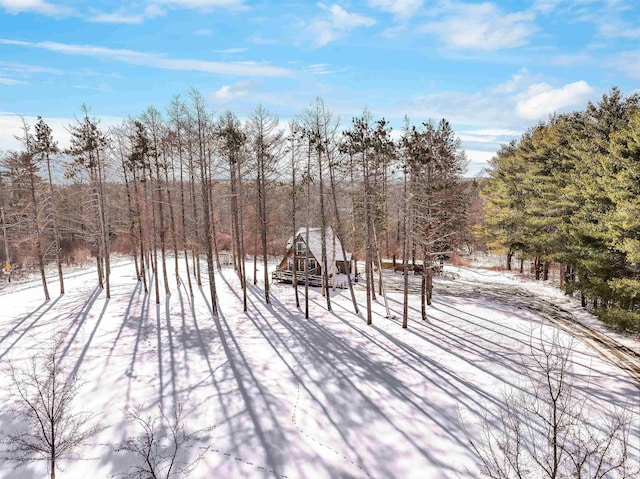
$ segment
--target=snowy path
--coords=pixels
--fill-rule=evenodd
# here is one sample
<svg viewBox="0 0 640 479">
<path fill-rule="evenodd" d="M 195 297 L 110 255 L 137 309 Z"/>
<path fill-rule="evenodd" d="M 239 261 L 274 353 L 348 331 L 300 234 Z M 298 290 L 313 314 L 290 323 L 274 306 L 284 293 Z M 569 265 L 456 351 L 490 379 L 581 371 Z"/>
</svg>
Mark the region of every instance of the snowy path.
<svg viewBox="0 0 640 479">
<path fill-rule="evenodd" d="M 412 300 L 410 329 L 402 330 L 397 319 L 385 319 L 383 304 L 376 304 L 373 326 L 366 326 L 362 316 L 353 315 L 348 290 L 333 295 L 333 312 L 327 312 L 325 299 L 312 287 L 310 321 L 295 306 L 291 285 L 273 285 L 271 305 L 265 305 L 261 285 L 249 288 L 249 314 L 242 313 L 238 280 L 229 268 L 217 276 L 221 316 L 212 318 L 204 284 L 191 299 L 182 286 L 156 305 L 153 292 L 145 296 L 130 264 L 124 263 L 113 269 L 112 297 L 109 301 L 95 286 L 94 272 L 80 272 L 67 278 L 67 295 L 45 303 L 35 282 L 32 287 L 18 286 L 0 292 L 0 365 L 25 359 L 38 349 L 46 349 L 57 332 L 64 335 L 65 366 L 87 381 L 79 401 L 83 408 L 100 413 L 102 422 L 109 426 L 82 454 L 91 460 L 65 464 L 64 477 L 75 479 L 90 477 L 106 478 L 127 468 L 127 459 L 113 451 L 114 445 L 135 432 L 122 413 L 137 406 L 152 414 L 160 407 L 169 412 L 175 403 L 184 403 L 186 427 L 193 430 L 214 426 L 198 446 L 209 447 L 192 478 L 364 478 L 389 479 L 478 477 L 477 466 L 464 435 L 460 417 L 471 435 L 478 435 L 478 423 L 487 409 L 503 405 L 505 388 L 522 389 L 523 353 L 556 328 L 545 319 L 546 309 L 539 311 L 496 297 L 466 291 L 462 281 L 439 282 L 428 322 L 419 321 L 419 299 Z M 605 415 L 611 404 L 625 407 L 635 414 L 633 455 L 640 457 L 640 402 L 638 384 L 583 343 L 575 344 L 572 374 L 578 392 L 594 398 L 593 410 Z M 45 465 L 39 464 L 12 471 L 0 465 L 0 478 L 30 479 L 43 476 Z M 402 307 L 402 295 L 392 292 L 389 305 L 398 318 Z M 12 421 L 0 410 L 0 424 Z M 6 374 L 0 381 L 0 391 L 6 391 Z M 364 306 L 364 295 L 358 291 L 359 306 Z M 532 298 L 521 296 L 527 305 Z"/>
<path fill-rule="evenodd" d="M 447 266 L 447 274 L 443 277 L 435 278 L 434 296 L 469 298 L 482 298 L 488 302 L 499 303 L 529 311 L 559 328 L 585 344 L 604 359 L 619 367 L 632 377 L 640 388 L 640 342 L 631 338 L 627 338 L 609 330 L 581 308 L 576 307 L 577 301 L 563 295 L 549 285 L 518 281 L 504 274 L 473 269 Z M 385 271 L 385 281 L 391 291 L 403 291 L 402 274 Z M 420 294 L 420 277 L 410 275 L 410 291 L 414 294 Z"/>
</svg>

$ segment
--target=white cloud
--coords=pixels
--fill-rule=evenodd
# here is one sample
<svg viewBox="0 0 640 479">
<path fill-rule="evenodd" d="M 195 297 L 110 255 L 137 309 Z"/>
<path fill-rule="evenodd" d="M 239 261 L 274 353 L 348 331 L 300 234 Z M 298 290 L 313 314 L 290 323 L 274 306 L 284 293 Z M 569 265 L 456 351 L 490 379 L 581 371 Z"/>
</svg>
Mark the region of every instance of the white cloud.
<svg viewBox="0 0 640 479">
<path fill-rule="evenodd" d="M 0 71 L 8 71 L 24 75 L 45 73 L 60 75 L 64 73 L 60 70 L 55 68 L 39 66 L 40 65 L 32 65 L 19 63 L 0 61 Z"/>
<path fill-rule="evenodd" d="M 112 13 L 100 13 L 88 18 L 89 21 L 97 23 L 129 24 L 139 24 L 143 23 L 145 19 L 145 15 L 132 15 L 121 12 L 116 12 Z"/>
<path fill-rule="evenodd" d="M 350 31 L 359 27 L 368 27 L 372 26 L 376 23 L 375 19 L 355 13 L 349 13 L 339 5 L 335 4 L 328 6 L 322 3 L 317 3 L 317 6 L 326 12 L 324 16 L 315 18 L 308 26 L 309 31 L 314 37 L 312 42 L 315 47 L 323 46 L 343 36 Z"/>
<path fill-rule="evenodd" d="M 630 78 L 635 79 L 640 79 L 640 49 L 635 51 L 630 51 L 619 53 L 608 62 L 610 66 L 617 69 Z"/>
<path fill-rule="evenodd" d="M 22 119 L 18 114 L 7 112 L 0 112 L 0 144 L 5 151 L 10 150 L 18 150 L 22 148 L 21 142 L 14 137 L 22 137 Z M 70 146 L 70 134 L 67 127 L 75 121 L 73 117 L 44 117 L 44 121 L 52 128 L 52 134 L 54 139 L 60 148 L 66 148 Z M 106 131 L 111 127 L 120 124 L 123 119 L 111 116 L 98 116 L 97 118 L 100 122 L 100 128 Z M 31 116 L 23 116 L 27 123 L 33 127 L 37 121 L 37 117 Z"/>
<path fill-rule="evenodd" d="M 566 66 L 585 65 L 591 63 L 593 60 L 591 56 L 587 54 L 576 54 L 574 55 L 557 55 L 551 59 L 551 63 L 556 66 Z"/>
<path fill-rule="evenodd" d="M 514 92 L 522 88 L 525 84 L 529 82 L 529 73 L 527 69 L 523 68 L 517 73 L 513 74 L 509 80 L 503 83 L 502 83 L 491 89 L 491 93 L 502 94 L 509 94 Z"/>
<path fill-rule="evenodd" d="M 564 0 L 535 0 L 535 1 L 532 7 L 532 10 L 539 12 L 543 14 L 548 14 L 555 10 Z"/>
<path fill-rule="evenodd" d="M 199 36 L 209 36 L 213 33 L 211 29 L 199 29 L 194 32 L 194 35 Z"/>
<path fill-rule="evenodd" d="M 157 6 L 165 5 L 171 7 L 176 7 L 203 10 L 208 10 L 218 8 L 245 9 L 244 0 L 153 0 L 152 4 L 159 5 Z"/>
<path fill-rule="evenodd" d="M 369 5 L 384 11 L 391 13 L 399 19 L 406 19 L 414 15 L 417 11 L 421 9 L 423 4 L 423 0 L 369 0 Z"/>
<path fill-rule="evenodd" d="M 216 53 L 227 54 L 233 54 L 245 52 L 249 49 L 247 48 L 239 47 L 241 48 L 232 48 L 216 50 L 212 50 L 212 52 Z"/>
<path fill-rule="evenodd" d="M 74 10 L 65 6 L 52 4 L 43 0 L 0 0 L 0 7 L 10 14 L 15 14 L 31 12 L 49 16 L 64 16 L 73 14 Z"/>
<path fill-rule="evenodd" d="M 1 76 L 0 77 L 0 84 L 7 85 L 15 85 L 26 84 L 26 82 L 5 77 Z"/>
<path fill-rule="evenodd" d="M 293 71 L 281 67 L 259 64 L 216 62 L 204 60 L 168 58 L 158 54 L 139 52 L 131 50 L 110 48 L 90 45 L 67 44 L 55 42 L 29 42 L 6 39 L 0 39 L 0 44 L 42 49 L 58 53 L 73 55 L 108 58 L 112 60 L 135 65 L 168 70 L 198 71 L 217 74 L 249 76 L 263 76 L 284 77 L 293 75 Z"/>
<path fill-rule="evenodd" d="M 212 100 L 218 103 L 228 103 L 241 98 L 245 97 L 256 87 L 256 83 L 251 81 L 240 81 L 230 85 L 225 85 L 210 95 Z"/>
<path fill-rule="evenodd" d="M 528 120 L 533 120 L 542 119 L 550 114 L 574 107 L 583 107 L 594 90 L 584 81 L 578 81 L 555 89 L 545 83 L 540 83 L 532 85 L 521 95 L 516 104 L 516 111 L 519 116 Z"/>
<path fill-rule="evenodd" d="M 496 129 L 482 129 L 466 130 L 458 135 L 462 141 L 483 144 L 483 143 L 490 144 L 500 143 L 505 141 L 520 134 L 520 130 L 495 128 Z"/>
<path fill-rule="evenodd" d="M 526 44 L 536 29 L 533 23 L 535 16 L 532 12 L 522 12 L 503 14 L 499 11 L 495 4 L 489 2 L 478 4 L 460 3 L 451 5 L 450 14 L 445 14 L 444 18 L 437 21 L 430 22 L 422 26 L 421 31 L 434 34 L 449 48 L 482 51 L 492 51 L 502 49 L 519 47 Z"/>
</svg>

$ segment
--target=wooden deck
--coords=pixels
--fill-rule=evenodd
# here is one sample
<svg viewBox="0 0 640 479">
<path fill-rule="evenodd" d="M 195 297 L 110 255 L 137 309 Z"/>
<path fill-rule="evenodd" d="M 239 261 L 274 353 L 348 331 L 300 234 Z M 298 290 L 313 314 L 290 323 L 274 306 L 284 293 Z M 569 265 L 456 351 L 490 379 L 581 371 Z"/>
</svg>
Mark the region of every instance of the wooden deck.
<svg viewBox="0 0 640 479">
<path fill-rule="evenodd" d="M 272 273 L 272 280 L 289 283 L 293 283 L 293 272 L 289 270 L 277 270 Z M 309 274 L 309 286 L 322 287 L 322 275 L 313 275 Z M 302 271 L 297 273 L 297 280 L 298 284 L 305 284 L 305 273 Z M 347 289 L 348 285 L 346 281 L 336 281 L 336 288 L 343 289 Z M 333 288 L 333 280 L 329 278 L 329 288 Z"/>
</svg>

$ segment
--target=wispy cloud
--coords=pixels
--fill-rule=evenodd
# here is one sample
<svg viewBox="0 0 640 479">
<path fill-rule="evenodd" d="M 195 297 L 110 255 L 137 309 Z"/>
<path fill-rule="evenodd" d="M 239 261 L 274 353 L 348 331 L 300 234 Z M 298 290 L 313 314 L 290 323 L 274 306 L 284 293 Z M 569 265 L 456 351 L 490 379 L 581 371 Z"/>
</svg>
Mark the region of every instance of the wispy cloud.
<svg viewBox="0 0 640 479">
<path fill-rule="evenodd" d="M 245 52 L 249 49 L 247 48 L 228 48 L 226 49 L 213 50 L 211 51 L 215 53 L 226 54 L 233 54 Z"/>
<path fill-rule="evenodd" d="M 47 73 L 52 74 L 59 75 L 63 74 L 62 70 L 56 68 L 46 67 L 38 65 L 34 65 L 10 62 L 0 61 L 0 70 L 5 71 L 9 71 L 25 75 L 34 74 Z"/>
<path fill-rule="evenodd" d="M 548 14 L 554 11 L 564 0 L 535 0 L 532 6 L 532 10 L 539 13 L 544 14 Z"/>
<path fill-rule="evenodd" d="M 312 20 L 308 26 L 308 31 L 313 35 L 312 44 L 316 47 L 320 47 L 342 37 L 350 31 L 360 27 L 372 27 L 376 22 L 374 19 L 360 14 L 347 12 L 344 8 L 336 4 L 328 5 L 318 2 L 317 6 L 324 11 L 324 14 Z"/>
<path fill-rule="evenodd" d="M 616 55 L 608 61 L 608 65 L 624 73 L 628 77 L 636 80 L 640 80 L 640 49 L 635 51 L 630 51 L 622 52 Z"/>
<path fill-rule="evenodd" d="M 59 17 L 73 15 L 76 11 L 72 8 L 61 5 L 52 4 L 43 0 L 0 0 L 0 7 L 9 14 L 32 13 L 36 13 L 48 16 Z"/>
<path fill-rule="evenodd" d="M 170 58 L 157 54 L 124 49 L 115 49 L 91 45 L 79 45 L 54 42 L 30 42 L 7 39 L 0 39 L 0 44 L 42 49 L 63 54 L 107 58 L 112 60 L 135 65 L 161 69 L 173 70 L 198 71 L 217 74 L 245 76 L 259 76 L 282 77 L 292 76 L 294 72 L 289 69 L 269 65 L 225 62 L 218 62 L 195 59 L 186 59 Z"/>
<path fill-rule="evenodd" d="M 587 54 L 575 54 L 573 55 L 558 55 L 551 58 L 551 63 L 556 66 L 561 66 L 565 67 L 579 65 L 585 65 L 591 63 L 593 60 L 592 56 Z"/>
<path fill-rule="evenodd" d="M 0 76 L 0 84 L 7 85 L 15 85 L 26 84 L 28 83 L 20 80 L 16 80 L 11 78 Z"/>
<path fill-rule="evenodd" d="M 531 12 L 502 13 L 495 4 L 486 2 L 478 4 L 466 3 L 448 4 L 443 18 L 425 24 L 419 29 L 421 32 L 435 34 L 446 47 L 454 49 L 481 51 L 493 51 L 502 49 L 515 48 L 527 44 L 531 35 L 537 30 L 534 24 L 535 14 Z"/>
<path fill-rule="evenodd" d="M 160 6 L 183 8 L 202 10 L 210 10 L 218 8 L 223 8 L 241 10 L 249 8 L 244 4 L 244 0 L 152 0 L 151 3 Z"/>
<path fill-rule="evenodd" d="M 411 17 L 423 7 L 423 0 L 369 0 L 369 5 L 373 7 L 392 14 L 401 20 L 405 20 Z"/>
<path fill-rule="evenodd" d="M 88 17 L 89 22 L 102 23 L 125 24 L 135 25 L 143 23 L 146 17 L 144 15 L 140 14 L 135 15 L 129 14 L 119 11 L 120 12 L 106 13 L 99 13 L 95 15 Z"/>
<path fill-rule="evenodd" d="M 211 29 L 199 29 L 194 32 L 194 35 L 199 36 L 211 36 L 213 32 Z"/>
<path fill-rule="evenodd" d="M 325 75 L 342 72 L 347 70 L 347 68 L 331 68 L 331 64 L 322 63 L 320 64 L 312 64 L 306 67 L 304 70 L 314 75 Z"/>
</svg>

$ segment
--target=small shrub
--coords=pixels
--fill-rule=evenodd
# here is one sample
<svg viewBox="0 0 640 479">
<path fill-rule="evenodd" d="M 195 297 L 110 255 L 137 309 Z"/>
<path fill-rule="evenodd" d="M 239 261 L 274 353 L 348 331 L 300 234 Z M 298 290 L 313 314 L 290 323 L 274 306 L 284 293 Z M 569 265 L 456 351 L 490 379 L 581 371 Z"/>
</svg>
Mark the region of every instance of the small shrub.
<svg viewBox="0 0 640 479">
<path fill-rule="evenodd" d="M 640 314 L 633 312 L 617 308 L 603 308 L 595 311 L 600 320 L 609 325 L 622 332 L 630 334 L 636 334 L 640 335 Z"/>
</svg>

